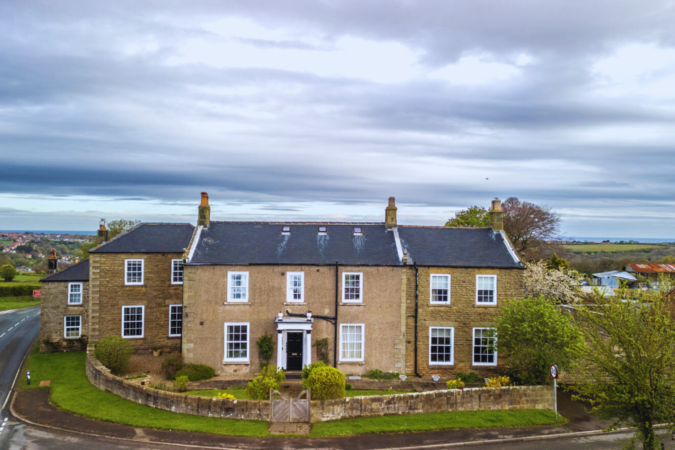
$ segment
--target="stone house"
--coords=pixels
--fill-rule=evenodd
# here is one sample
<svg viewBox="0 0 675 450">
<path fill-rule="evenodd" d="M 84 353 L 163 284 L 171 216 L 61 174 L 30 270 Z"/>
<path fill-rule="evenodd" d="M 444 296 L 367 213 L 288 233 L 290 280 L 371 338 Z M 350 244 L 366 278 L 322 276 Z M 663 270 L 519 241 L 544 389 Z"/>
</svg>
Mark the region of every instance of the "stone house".
<svg viewBox="0 0 675 450">
<path fill-rule="evenodd" d="M 41 280 L 42 286 L 41 329 L 40 334 L 41 352 L 46 352 L 68 350 L 84 350 L 88 339 L 89 289 L 89 260 L 85 260 L 63 271 L 51 275 Z M 53 258 L 56 262 L 55 253 Z"/>
</svg>

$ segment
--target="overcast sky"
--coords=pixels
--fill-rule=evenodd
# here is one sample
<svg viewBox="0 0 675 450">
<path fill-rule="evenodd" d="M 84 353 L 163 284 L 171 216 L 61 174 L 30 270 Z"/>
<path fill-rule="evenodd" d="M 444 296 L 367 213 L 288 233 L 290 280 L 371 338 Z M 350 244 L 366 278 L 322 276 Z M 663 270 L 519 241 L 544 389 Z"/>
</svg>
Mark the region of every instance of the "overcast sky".
<svg viewBox="0 0 675 450">
<path fill-rule="evenodd" d="M 292 1 L 53 1 L 0 1 L 0 229 L 95 230 L 99 217 L 195 222 L 200 191 L 209 191 L 214 220 L 258 219 L 383 221 L 387 197 L 396 195 L 400 223 L 440 225 L 457 211 L 474 204 L 488 206 L 492 198 L 514 196 L 551 207 L 562 216 L 563 232 L 569 236 L 675 237 L 675 1 L 597 0 Z"/>
</svg>

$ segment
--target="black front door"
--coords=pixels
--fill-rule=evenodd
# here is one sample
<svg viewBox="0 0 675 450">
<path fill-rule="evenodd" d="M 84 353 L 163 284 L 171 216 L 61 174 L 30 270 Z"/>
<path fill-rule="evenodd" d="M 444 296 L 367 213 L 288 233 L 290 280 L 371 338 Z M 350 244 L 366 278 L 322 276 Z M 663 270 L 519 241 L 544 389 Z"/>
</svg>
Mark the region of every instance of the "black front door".
<svg viewBox="0 0 675 450">
<path fill-rule="evenodd" d="M 298 371 L 302 370 L 303 354 L 303 332 L 287 332 L 287 371 Z"/>
</svg>

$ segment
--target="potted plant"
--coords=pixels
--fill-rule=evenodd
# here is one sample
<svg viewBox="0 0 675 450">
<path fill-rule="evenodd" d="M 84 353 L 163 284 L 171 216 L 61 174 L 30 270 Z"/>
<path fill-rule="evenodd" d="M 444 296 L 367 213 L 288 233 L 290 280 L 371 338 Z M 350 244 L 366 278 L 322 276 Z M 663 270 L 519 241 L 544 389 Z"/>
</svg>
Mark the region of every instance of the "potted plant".
<svg viewBox="0 0 675 450">
<path fill-rule="evenodd" d="M 152 350 L 153 355 L 156 357 L 160 356 L 161 354 L 161 349 L 154 347 Z"/>
</svg>

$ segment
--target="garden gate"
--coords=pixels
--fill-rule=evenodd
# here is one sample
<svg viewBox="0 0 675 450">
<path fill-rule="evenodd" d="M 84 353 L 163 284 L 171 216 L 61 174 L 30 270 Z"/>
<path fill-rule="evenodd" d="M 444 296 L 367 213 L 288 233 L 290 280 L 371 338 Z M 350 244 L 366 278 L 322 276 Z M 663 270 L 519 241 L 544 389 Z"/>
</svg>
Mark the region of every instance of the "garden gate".
<svg viewBox="0 0 675 450">
<path fill-rule="evenodd" d="M 290 397 L 286 398 L 277 391 L 270 389 L 271 411 L 271 422 L 275 423 L 282 422 L 309 422 L 310 414 L 310 408 L 311 392 L 309 389 L 301 392 L 296 399 Z M 302 400 L 303 395 L 306 396 Z M 279 398 L 276 398 L 277 394 Z"/>
</svg>

